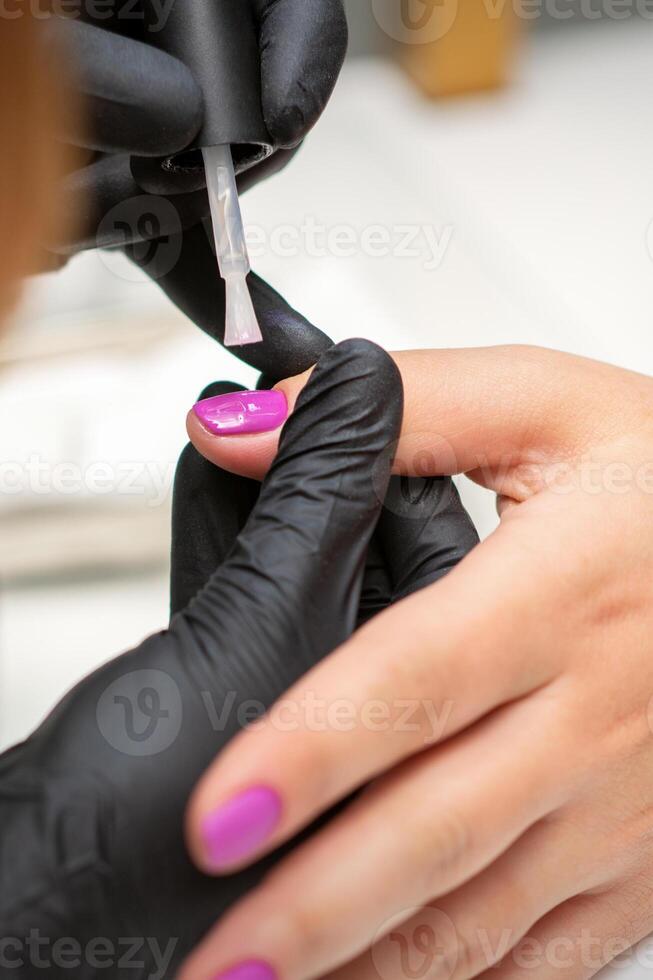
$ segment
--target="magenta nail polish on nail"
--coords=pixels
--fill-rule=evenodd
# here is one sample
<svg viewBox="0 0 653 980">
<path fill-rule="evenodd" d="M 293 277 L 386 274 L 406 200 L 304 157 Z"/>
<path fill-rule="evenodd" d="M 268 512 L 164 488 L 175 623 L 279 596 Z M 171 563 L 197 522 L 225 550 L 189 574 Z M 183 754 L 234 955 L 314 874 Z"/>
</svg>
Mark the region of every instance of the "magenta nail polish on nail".
<svg viewBox="0 0 653 980">
<path fill-rule="evenodd" d="M 276 972 L 265 962 L 258 960 L 251 960 L 242 962 L 234 967 L 214 976 L 213 980 L 277 980 Z"/>
<path fill-rule="evenodd" d="M 204 427 L 214 434 L 223 436 L 233 434 L 249 434 L 271 431 L 281 426 L 286 420 L 288 413 L 287 399 L 281 391 L 258 391 L 235 392 L 217 396 L 203 400 L 194 405 L 193 411 Z"/>
<path fill-rule="evenodd" d="M 282 808 L 281 800 L 276 790 L 263 786 L 248 789 L 232 799 L 204 818 L 201 829 L 207 859 L 210 867 L 218 871 L 238 863 L 253 854 L 268 838 L 278 823 Z"/>
</svg>

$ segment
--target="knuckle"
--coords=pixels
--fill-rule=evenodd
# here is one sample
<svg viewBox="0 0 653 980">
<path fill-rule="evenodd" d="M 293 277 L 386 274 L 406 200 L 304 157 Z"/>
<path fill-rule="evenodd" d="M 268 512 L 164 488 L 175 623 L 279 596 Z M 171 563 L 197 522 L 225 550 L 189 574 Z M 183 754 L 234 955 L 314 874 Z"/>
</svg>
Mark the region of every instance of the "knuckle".
<svg viewBox="0 0 653 980">
<path fill-rule="evenodd" d="M 324 909 L 321 905 L 307 902 L 300 905 L 296 905 L 288 917 L 286 924 L 285 955 L 284 962 L 288 964 L 301 964 L 302 970 L 307 970 L 310 964 L 321 958 L 331 944 L 326 936 L 325 923 L 329 921 Z"/>
<path fill-rule="evenodd" d="M 288 867 L 282 862 L 268 870 L 251 900 L 242 902 L 235 914 L 236 921 L 229 924 L 238 936 L 244 928 L 255 928 L 261 944 L 273 962 L 286 974 L 309 973 L 316 957 L 328 945 L 325 938 L 326 922 L 335 920 L 327 918 L 323 902 L 314 890 L 309 895 L 298 892 L 291 855 Z"/>
<path fill-rule="evenodd" d="M 478 937 L 471 935 L 459 935 L 455 952 L 453 980 L 467 980 L 493 965 L 485 962 L 485 958 Z"/>
<path fill-rule="evenodd" d="M 469 821 L 454 809 L 447 809 L 441 814 L 433 827 L 427 828 L 425 832 L 428 848 L 427 874 L 428 878 L 427 885 L 433 894 L 442 889 L 445 882 L 455 881 L 473 848 L 473 836 Z"/>
<path fill-rule="evenodd" d="M 494 951 L 500 948 L 500 944 L 490 941 L 490 936 L 486 939 L 487 933 L 479 920 L 470 920 L 460 924 L 457 930 L 457 945 L 453 959 L 455 963 L 451 980 L 467 980 L 482 973 L 496 965 L 500 957 Z"/>
</svg>

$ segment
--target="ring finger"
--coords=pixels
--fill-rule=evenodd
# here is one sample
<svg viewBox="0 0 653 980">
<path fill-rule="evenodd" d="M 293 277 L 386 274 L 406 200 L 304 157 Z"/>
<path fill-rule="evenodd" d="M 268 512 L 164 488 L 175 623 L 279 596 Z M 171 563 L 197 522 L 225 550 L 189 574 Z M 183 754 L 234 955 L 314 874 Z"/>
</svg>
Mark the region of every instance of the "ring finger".
<svg viewBox="0 0 653 980">
<path fill-rule="evenodd" d="M 469 883 L 420 910 L 403 924 L 387 923 L 379 931 L 379 938 L 364 955 L 329 975 L 328 980 L 411 980 L 427 977 L 431 980 L 467 980 L 494 966 L 510 953 L 536 922 L 556 907 L 584 890 L 601 885 L 606 877 L 606 864 L 597 853 L 596 842 L 589 839 L 582 825 L 555 818 L 541 820 L 529 830 L 501 857 Z M 537 872 L 537 887 L 533 888 L 534 868 Z"/>
</svg>

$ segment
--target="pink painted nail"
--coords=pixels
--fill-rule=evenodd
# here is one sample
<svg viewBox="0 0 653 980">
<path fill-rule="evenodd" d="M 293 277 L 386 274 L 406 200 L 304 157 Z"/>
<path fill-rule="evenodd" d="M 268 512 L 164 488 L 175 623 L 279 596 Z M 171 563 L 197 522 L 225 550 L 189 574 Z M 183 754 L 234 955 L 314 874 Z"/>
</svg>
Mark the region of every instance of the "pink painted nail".
<svg viewBox="0 0 653 980">
<path fill-rule="evenodd" d="M 194 405 L 193 410 L 198 419 L 207 430 L 215 435 L 248 434 L 271 431 L 281 426 L 286 420 L 288 413 L 287 399 L 281 391 L 269 391 L 252 391 L 228 393 L 203 400 Z"/>
<path fill-rule="evenodd" d="M 278 823 L 282 808 L 281 799 L 276 791 L 263 785 L 246 790 L 203 819 L 201 830 L 208 866 L 216 871 L 221 871 L 246 859 L 263 845 Z"/>
<path fill-rule="evenodd" d="M 216 975 L 212 980 L 276 980 L 276 972 L 265 962 L 258 960 L 251 960 L 242 962 L 234 967 L 222 973 Z"/>
</svg>

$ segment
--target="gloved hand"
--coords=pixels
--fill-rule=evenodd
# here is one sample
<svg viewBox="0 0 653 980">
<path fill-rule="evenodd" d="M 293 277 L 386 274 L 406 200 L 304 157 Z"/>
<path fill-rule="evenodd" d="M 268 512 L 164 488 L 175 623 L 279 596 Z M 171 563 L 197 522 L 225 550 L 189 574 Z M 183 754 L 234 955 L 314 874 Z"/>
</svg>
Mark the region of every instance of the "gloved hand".
<svg viewBox="0 0 653 980">
<path fill-rule="evenodd" d="M 100 6 L 90 0 L 79 0 L 79 18 L 52 18 L 47 26 L 54 42 L 58 41 L 73 73 L 73 81 L 81 98 L 85 124 L 64 135 L 70 142 L 97 157 L 69 176 L 64 189 L 74 215 L 82 217 L 75 240 L 62 247 L 71 252 L 94 247 L 114 247 L 159 237 L 193 225 L 209 213 L 203 173 L 190 174 L 186 179 L 158 168 L 157 193 L 153 194 L 148 213 L 147 200 L 124 210 L 125 225 L 105 220 L 111 210 L 145 194 L 132 158 L 155 158 L 176 154 L 188 146 L 201 128 L 203 113 L 202 93 L 187 66 L 147 42 L 156 37 L 157 23 L 146 26 L 141 0 L 103 0 Z M 263 117 L 276 153 L 241 179 L 241 190 L 282 167 L 318 119 L 330 97 L 344 59 L 347 41 L 347 27 L 341 0 L 247 0 L 253 4 L 260 31 Z M 158 209 L 160 196 L 173 206 Z M 165 3 L 161 2 L 161 20 L 166 16 Z M 242 160 L 239 169 L 246 170 L 249 161 Z"/>
<path fill-rule="evenodd" d="M 142 160 L 177 153 L 189 144 L 201 126 L 203 108 L 200 89 L 184 64 L 144 42 L 143 13 L 139 0 L 125 4 L 124 0 L 101 1 L 101 20 L 89 17 L 94 8 L 87 0 L 80 0 L 85 20 L 54 19 L 47 27 L 56 33 L 74 73 L 85 113 L 86 126 L 63 135 L 86 155 L 86 163 L 69 174 L 62 189 L 66 212 L 75 217 L 74 238 L 56 243 L 56 251 L 65 256 L 89 248 L 124 248 L 131 259 L 157 282 L 176 305 L 205 331 L 221 342 L 224 336 L 224 285 L 217 273 L 204 179 L 169 177 L 160 169 L 157 193 L 149 193 L 139 182 Z M 260 23 L 263 115 L 277 152 L 238 177 L 241 192 L 284 167 L 325 107 L 339 74 L 347 45 L 347 26 L 341 0 L 253 0 Z M 238 355 L 255 368 L 268 358 L 268 347 L 278 362 L 278 379 L 307 369 L 330 344 L 327 338 L 298 314 L 256 276 L 250 276 L 250 286 L 265 338 L 264 343 L 237 349 Z"/>
<path fill-rule="evenodd" d="M 442 555 L 437 509 L 442 503 L 438 483 L 420 483 L 422 495 L 402 497 L 397 484 L 389 507 L 382 511 L 392 447 L 399 434 L 402 410 L 401 381 L 392 360 L 372 344 L 351 340 L 330 350 L 321 360 L 285 428 L 277 458 L 262 486 L 215 469 L 190 448 L 183 455 L 175 485 L 173 615 L 169 628 L 91 675 L 68 694 L 32 737 L 0 758 L 0 962 L 3 976 L 24 980 L 43 976 L 45 962 L 55 976 L 95 977 L 108 967 L 114 978 L 172 977 L 181 960 L 221 913 L 257 881 L 278 855 L 241 874 L 222 880 L 205 877 L 190 862 L 183 839 L 184 808 L 191 789 L 212 758 L 252 716 L 275 701 L 297 678 L 348 637 L 357 622 L 395 597 L 435 579 L 476 542 L 470 525 L 461 550 Z M 369 569 L 364 575 L 366 551 L 381 512 Z M 209 577 L 199 596 L 185 605 Z"/>
</svg>

